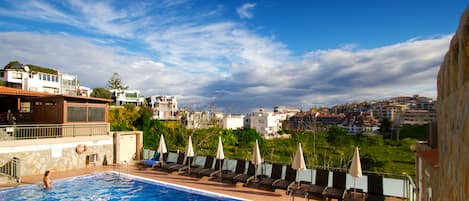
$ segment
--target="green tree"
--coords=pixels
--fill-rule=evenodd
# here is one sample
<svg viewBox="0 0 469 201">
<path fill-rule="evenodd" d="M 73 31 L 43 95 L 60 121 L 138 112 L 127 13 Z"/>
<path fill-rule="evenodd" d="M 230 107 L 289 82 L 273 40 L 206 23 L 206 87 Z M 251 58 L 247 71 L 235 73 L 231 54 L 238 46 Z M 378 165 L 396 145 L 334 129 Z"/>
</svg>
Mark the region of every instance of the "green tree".
<svg viewBox="0 0 469 201">
<path fill-rule="evenodd" d="M 121 79 L 119 74 L 115 72 L 114 72 L 112 76 L 108 82 L 108 88 L 111 90 L 117 89 L 118 90 L 126 90 L 128 87 L 124 85 Z"/>
<path fill-rule="evenodd" d="M 389 132 L 391 127 L 391 123 L 393 123 L 387 118 L 383 118 L 383 120 L 381 122 L 380 127 L 380 131 L 384 133 Z"/>
<path fill-rule="evenodd" d="M 342 128 L 339 127 L 335 125 L 333 126 L 331 126 L 327 132 L 327 139 L 328 143 L 335 146 L 339 145 L 343 137 L 345 137 L 347 133 L 347 131 Z"/>
<path fill-rule="evenodd" d="M 108 99 L 112 98 L 112 93 L 108 90 L 104 88 L 94 88 L 91 94 L 89 95 L 92 97 L 100 98 L 104 98 Z"/>
<path fill-rule="evenodd" d="M 111 130 L 114 131 L 134 131 L 138 129 L 134 126 L 135 121 L 139 118 L 140 114 L 139 113 L 139 109 L 133 105 L 124 105 L 124 108 L 119 108 L 111 109 L 109 112 L 109 120 L 111 124 Z"/>
</svg>

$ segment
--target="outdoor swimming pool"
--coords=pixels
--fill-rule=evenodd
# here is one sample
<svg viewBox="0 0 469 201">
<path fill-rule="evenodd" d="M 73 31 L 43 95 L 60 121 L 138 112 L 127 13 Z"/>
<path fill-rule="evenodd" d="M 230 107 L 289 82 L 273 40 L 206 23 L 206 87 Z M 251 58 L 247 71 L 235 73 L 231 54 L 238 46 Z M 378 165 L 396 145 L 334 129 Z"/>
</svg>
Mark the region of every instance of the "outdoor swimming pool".
<svg viewBox="0 0 469 201">
<path fill-rule="evenodd" d="M 0 190 L 0 201 L 41 200 L 55 201 L 58 200 L 88 200 L 111 201 L 123 200 L 140 201 L 146 200 L 165 201 L 238 201 L 243 199 L 233 197 L 195 189 L 153 180 L 143 178 L 114 172 L 101 173 L 70 178 L 65 179 L 55 180 L 52 183 L 53 188 L 49 190 L 42 189 L 42 184 L 28 185 L 11 188 L 4 190 Z"/>
</svg>

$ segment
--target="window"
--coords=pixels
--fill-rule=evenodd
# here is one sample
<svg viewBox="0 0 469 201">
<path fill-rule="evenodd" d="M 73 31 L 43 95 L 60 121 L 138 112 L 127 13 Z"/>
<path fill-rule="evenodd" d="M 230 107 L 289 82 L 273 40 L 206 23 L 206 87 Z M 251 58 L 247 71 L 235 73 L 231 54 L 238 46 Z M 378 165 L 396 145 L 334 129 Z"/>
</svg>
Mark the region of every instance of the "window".
<svg viewBox="0 0 469 201">
<path fill-rule="evenodd" d="M 20 112 L 31 112 L 31 102 L 21 102 L 20 107 Z"/>
<path fill-rule="evenodd" d="M 47 75 L 47 81 L 51 81 L 51 75 Z"/>
<path fill-rule="evenodd" d="M 16 79 L 22 79 L 22 73 L 20 72 L 13 72 L 13 78 Z"/>
<path fill-rule="evenodd" d="M 38 79 L 41 80 L 42 80 L 42 74 L 40 73 L 38 73 Z"/>
<path fill-rule="evenodd" d="M 89 107 L 91 108 L 88 108 L 88 121 L 91 122 L 101 121 L 101 122 L 105 121 L 105 112 L 104 108 L 93 107 Z"/>
<path fill-rule="evenodd" d="M 4 72 L 2 70 L 0 73 L 0 77 L 4 78 L 2 77 L 4 77 Z"/>
<path fill-rule="evenodd" d="M 67 121 L 70 122 L 86 122 L 86 108 L 84 107 L 78 107 L 68 106 L 67 111 Z"/>
</svg>

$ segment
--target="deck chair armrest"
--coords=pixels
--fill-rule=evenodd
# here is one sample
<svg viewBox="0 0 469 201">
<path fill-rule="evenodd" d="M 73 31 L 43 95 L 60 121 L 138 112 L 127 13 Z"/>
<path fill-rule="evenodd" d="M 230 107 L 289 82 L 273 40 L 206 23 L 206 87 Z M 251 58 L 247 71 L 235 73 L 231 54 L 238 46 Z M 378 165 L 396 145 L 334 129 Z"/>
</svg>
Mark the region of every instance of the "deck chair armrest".
<svg viewBox="0 0 469 201">
<path fill-rule="evenodd" d="M 324 188 L 321 194 L 324 195 L 325 195 L 325 193 L 329 188 L 333 188 L 331 187 L 327 186 L 329 187 Z"/>
<path fill-rule="evenodd" d="M 242 175 L 244 174 L 239 174 L 235 176 L 234 175 L 233 179 L 237 179 L 237 178 Z"/>
<path fill-rule="evenodd" d="M 255 176 L 251 176 L 246 180 L 246 184 L 250 183 L 251 181 L 255 179 Z"/>
<path fill-rule="evenodd" d="M 188 166 L 186 166 L 179 168 L 178 171 L 183 171 L 188 169 Z"/>
<path fill-rule="evenodd" d="M 220 170 L 218 170 L 214 172 L 209 175 L 211 177 L 213 177 L 213 175 L 220 174 Z"/>
<path fill-rule="evenodd" d="M 283 179 L 277 179 L 273 181 L 272 184 L 273 185 L 281 181 Z"/>
</svg>

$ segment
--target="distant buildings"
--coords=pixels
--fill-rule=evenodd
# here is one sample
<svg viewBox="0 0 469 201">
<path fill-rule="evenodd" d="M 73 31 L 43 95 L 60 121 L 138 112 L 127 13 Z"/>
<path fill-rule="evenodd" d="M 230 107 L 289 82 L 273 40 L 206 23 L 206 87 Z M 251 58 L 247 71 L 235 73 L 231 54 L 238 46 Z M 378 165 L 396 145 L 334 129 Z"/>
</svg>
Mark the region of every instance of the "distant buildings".
<svg viewBox="0 0 469 201">
<path fill-rule="evenodd" d="M 291 117 L 300 112 L 300 109 L 299 109 L 295 107 L 279 106 L 275 106 L 273 111 L 275 112 L 273 113 L 281 114 L 285 114 L 287 118 Z"/>
<path fill-rule="evenodd" d="M 223 129 L 230 129 L 234 130 L 239 128 L 243 128 L 244 126 L 245 119 L 245 115 L 241 115 L 230 114 L 223 116 L 223 120 L 222 123 Z"/>
<path fill-rule="evenodd" d="M 199 129 L 208 128 L 211 122 L 210 121 L 210 114 L 207 112 L 200 112 L 190 111 L 186 111 L 182 117 L 181 116 L 181 121 L 186 128 L 191 129 Z"/>
<path fill-rule="evenodd" d="M 332 111 L 336 113 L 342 113 L 347 114 L 357 112 L 371 112 L 374 118 L 380 121 L 386 119 L 393 122 L 393 126 L 416 125 L 423 125 L 433 121 L 436 119 L 435 100 L 434 102 L 431 98 L 416 95 L 412 96 L 400 96 L 381 101 L 361 102 L 344 104 L 332 107 Z"/>
<path fill-rule="evenodd" d="M 277 137 L 279 136 L 279 132 L 282 128 L 282 122 L 287 119 L 286 118 L 286 114 L 279 113 L 269 112 L 264 111 L 264 109 L 259 109 L 259 111 L 253 112 L 249 114 L 246 118 L 245 125 L 247 125 L 251 128 L 255 129 L 258 132 L 264 137 L 269 138 Z"/>
<path fill-rule="evenodd" d="M 395 120 L 396 124 L 401 126 L 406 125 L 421 125 L 428 124 L 436 120 L 436 111 L 420 110 L 407 110 L 400 112 L 399 116 Z"/>
<path fill-rule="evenodd" d="M 16 61 L 13 61 L 6 65 L 3 70 L 0 70 L 0 80 L 5 82 L 5 86 L 20 89 L 32 91 L 43 92 L 54 94 L 60 94 L 77 95 L 79 91 L 78 90 L 78 80 L 77 76 L 60 72 L 54 69 L 46 68 L 33 65 L 25 65 L 20 63 Z"/>
<path fill-rule="evenodd" d="M 149 98 L 147 98 L 148 106 L 152 109 L 153 113 L 153 119 L 166 120 L 179 120 L 180 118 L 177 100 L 175 96 L 152 96 Z"/>
<path fill-rule="evenodd" d="M 112 98 L 115 102 L 116 105 L 123 105 L 130 104 L 138 106 L 143 105 L 144 101 L 144 97 L 140 95 L 140 91 L 136 90 L 128 90 L 120 89 L 122 90 L 116 89 L 110 90 L 111 94 L 112 92 Z"/>
<path fill-rule="evenodd" d="M 286 121 L 287 123 L 286 127 L 288 130 L 292 130 L 296 131 L 301 130 L 324 130 L 328 127 L 332 125 L 336 125 L 342 122 L 345 117 L 345 114 L 336 114 L 322 111 L 320 112 L 306 112 L 298 113 L 290 118 Z"/>
<path fill-rule="evenodd" d="M 349 134 L 374 133 L 378 131 L 380 125 L 378 120 L 377 120 L 373 117 L 372 113 L 366 112 L 356 112 L 352 113 L 348 113 L 343 120 L 342 123 L 338 124 L 338 126 L 347 130 Z"/>
</svg>

